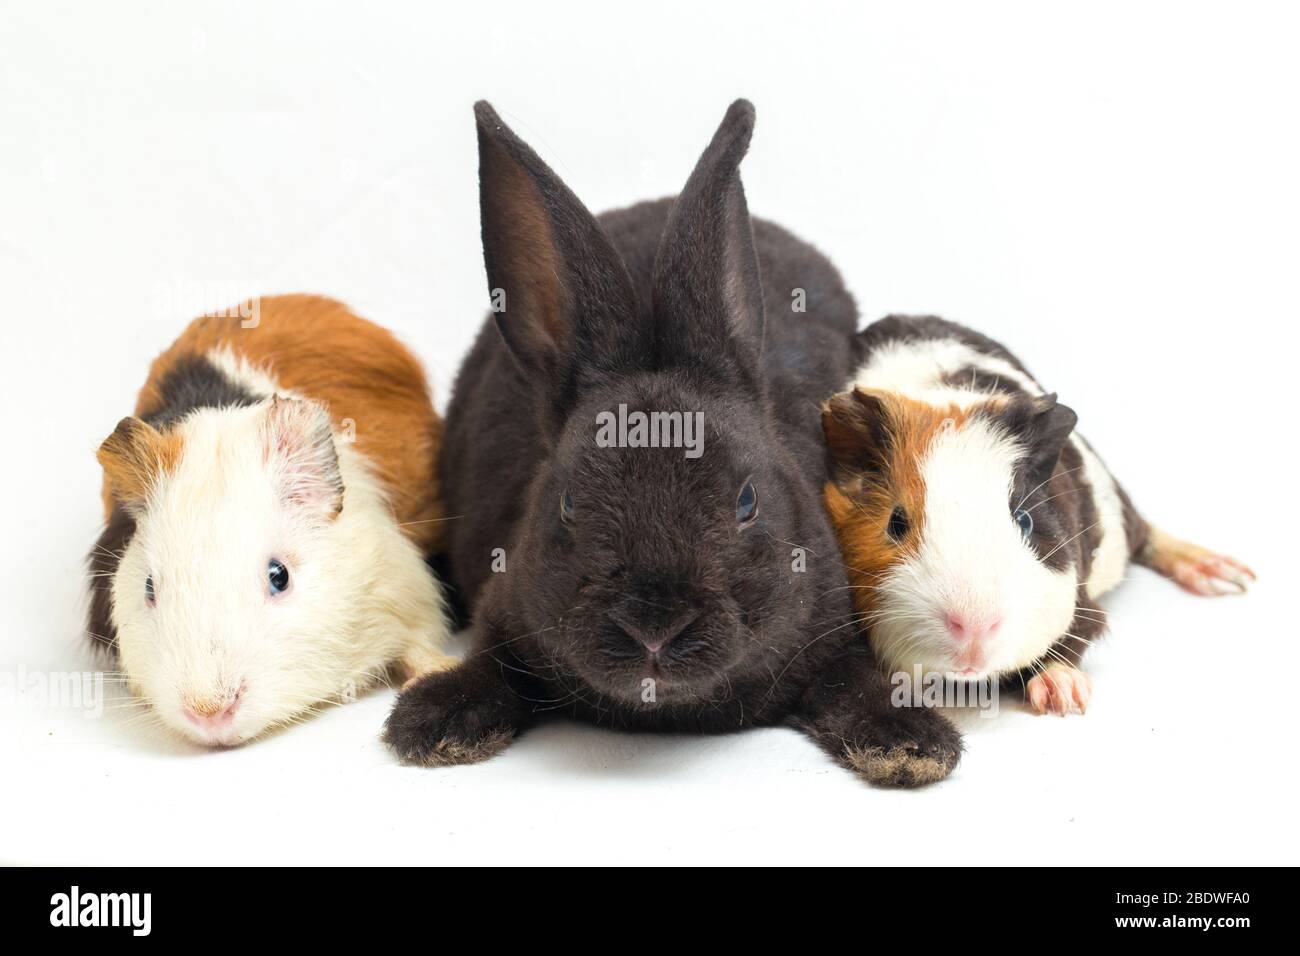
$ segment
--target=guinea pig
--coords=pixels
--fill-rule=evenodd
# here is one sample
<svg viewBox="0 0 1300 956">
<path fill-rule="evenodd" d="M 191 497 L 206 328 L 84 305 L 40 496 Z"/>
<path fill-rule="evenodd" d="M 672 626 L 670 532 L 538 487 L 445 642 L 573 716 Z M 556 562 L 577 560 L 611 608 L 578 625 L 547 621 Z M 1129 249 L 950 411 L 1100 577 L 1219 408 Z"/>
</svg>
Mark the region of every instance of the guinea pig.
<svg viewBox="0 0 1300 956">
<path fill-rule="evenodd" d="M 870 639 L 882 661 L 894 672 L 950 675 L 965 680 L 995 679 L 1022 690 L 1035 712 L 1085 712 L 1093 685 L 1078 663 L 1106 626 L 1097 600 L 1124 578 L 1130 560 L 1152 568 L 1200 595 L 1239 593 L 1255 576 L 1244 564 L 1165 534 L 1146 522 L 1075 425 L 1077 414 L 1050 395 L 1006 348 L 977 332 L 937 318 L 890 316 L 860 332 L 851 388 L 823 404 L 822 422 L 834 468 L 823 495 L 842 547 L 857 607 L 870 622 Z"/>
<path fill-rule="evenodd" d="M 857 312 L 832 264 L 780 227 L 749 217 L 738 169 L 753 130 L 753 107 L 740 100 L 733 104 L 679 196 L 595 217 L 485 103 L 477 105 L 483 247 L 495 309 L 459 373 L 448 414 L 443 470 L 448 509 L 461 517 L 448 531 L 452 581 L 469 602 L 475 636 L 467 659 L 452 670 L 424 677 L 403 692 L 387 722 L 386 739 L 403 761 L 427 765 L 466 763 L 491 757 L 546 714 L 561 714 L 617 728 L 710 733 L 785 722 L 804 729 L 840 762 L 875 784 L 919 785 L 947 776 L 959 758 L 961 738 L 939 713 L 892 707 L 889 686 L 856 634 L 841 561 L 820 497 L 826 466 L 815 396 L 830 396 L 847 375 Z M 792 307 L 802 290 L 807 309 Z"/>
<path fill-rule="evenodd" d="M 447 633 L 441 589 L 424 560 L 439 543 L 443 525 L 434 464 L 442 432 L 420 364 L 391 334 L 325 297 L 294 295 L 253 300 L 254 309 L 196 319 L 152 365 L 132 416 L 123 419 L 99 448 L 107 525 L 91 554 L 91 638 L 117 656 L 128 685 L 166 726 L 203 745 L 238 745 L 330 701 L 349 699 L 399 665 L 411 676 L 444 667 L 452 660 L 439 652 Z"/>
</svg>

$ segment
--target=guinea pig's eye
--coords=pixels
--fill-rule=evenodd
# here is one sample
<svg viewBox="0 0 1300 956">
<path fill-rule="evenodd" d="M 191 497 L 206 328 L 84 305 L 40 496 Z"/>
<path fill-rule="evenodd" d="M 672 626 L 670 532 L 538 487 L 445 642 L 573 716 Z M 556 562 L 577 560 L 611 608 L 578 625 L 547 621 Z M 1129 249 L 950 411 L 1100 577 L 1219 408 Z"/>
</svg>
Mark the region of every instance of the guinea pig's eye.
<svg viewBox="0 0 1300 956">
<path fill-rule="evenodd" d="M 758 507 L 756 491 L 751 480 L 747 480 L 738 494 L 736 502 L 736 518 L 739 525 L 743 527 L 752 522 L 757 517 Z"/>
<path fill-rule="evenodd" d="M 283 593 L 289 588 L 290 579 L 287 567 L 277 559 L 272 559 L 268 564 L 267 575 L 269 590 L 272 595 Z"/>
<path fill-rule="evenodd" d="M 887 533 L 895 542 L 901 542 L 910 529 L 910 522 L 904 509 L 900 506 L 896 506 L 891 513 L 887 527 Z"/>
<path fill-rule="evenodd" d="M 574 504 L 572 496 L 566 489 L 561 493 L 560 500 L 560 516 L 562 521 L 567 524 L 572 522 L 574 515 Z"/>
<path fill-rule="evenodd" d="M 145 589 L 146 602 L 151 606 L 156 603 L 156 595 L 152 576 L 146 576 Z"/>
<path fill-rule="evenodd" d="M 1032 515 L 1026 510 L 1017 510 L 1013 516 L 1021 531 L 1023 536 L 1027 538 L 1031 535 L 1034 525 Z"/>
</svg>

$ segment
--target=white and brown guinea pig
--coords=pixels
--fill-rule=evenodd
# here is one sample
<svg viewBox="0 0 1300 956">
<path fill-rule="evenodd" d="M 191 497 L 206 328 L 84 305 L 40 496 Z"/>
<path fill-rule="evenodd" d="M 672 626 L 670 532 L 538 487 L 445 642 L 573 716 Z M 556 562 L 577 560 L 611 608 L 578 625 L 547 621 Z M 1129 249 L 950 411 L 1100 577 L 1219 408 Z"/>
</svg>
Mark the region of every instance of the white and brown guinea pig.
<svg viewBox="0 0 1300 956">
<path fill-rule="evenodd" d="M 117 655 L 129 686 L 167 726 L 204 745 L 233 745 L 367 687 L 399 664 L 411 676 L 451 664 L 439 650 L 447 633 L 442 593 L 424 558 L 436 548 L 442 524 L 434 465 L 442 431 L 420 363 L 389 333 L 329 299 L 295 294 L 259 300 L 255 322 L 215 315 L 198 319 L 153 363 L 135 409 L 100 446 L 107 525 L 90 556 L 92 596 L 88 631 Z"/>
<path fill-rule="evenodd" d="M 981 334 L 938 318 L 890 316 L 858 334 L 858 369 L 848 389 L 823 405 L 823 427 L 835 465 L 824 498 L 841 543 L 855 600 L 878 656 L 891 671 L 945 674 L 970 680 L 992 678 L 1023 689 L 1034 710 L 1062 714 L 1086 710 L 1092 684 L 1078 666 L 1083 653 L 1105 628 L 1097 599 L 1123 579 L 1130 560 L 1152 568 L 1200 595 L 1243 592 L 1254 575 L 1245 565 L 1167 535 L 1145 521 L 1087 442 L 1075 432 L 1076 414 L 1047 393 L 1010 352 Z"/>
</svg>

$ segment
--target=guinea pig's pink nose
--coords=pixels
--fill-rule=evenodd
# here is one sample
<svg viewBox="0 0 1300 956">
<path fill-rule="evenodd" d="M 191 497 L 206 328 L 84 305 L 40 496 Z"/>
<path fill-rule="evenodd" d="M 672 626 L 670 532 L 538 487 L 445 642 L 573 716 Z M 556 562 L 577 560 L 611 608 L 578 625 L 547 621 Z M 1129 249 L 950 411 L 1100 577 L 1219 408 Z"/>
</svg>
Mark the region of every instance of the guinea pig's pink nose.
<svg viewBox="0 0 1300 956">
<path fill-rule="evenodd" d="M 950 635 L 959 643 L 980 644 L 992 638 L 1000 627 L 1002 620 L 1000 616 L 992 617 L 979 617 L 948 612 L 945 617 L 945 624 Z"/>
<path fill-rule="evenodd" d="M 205 731 L 216 731 L 222 729 L 231 723 L 238 709 L 242 695 L 242 690 L 233 697 L 219 698 L 215 697 L 191 699 L 184 704 L 183 711 L 188 720 Z"/>
</svg>

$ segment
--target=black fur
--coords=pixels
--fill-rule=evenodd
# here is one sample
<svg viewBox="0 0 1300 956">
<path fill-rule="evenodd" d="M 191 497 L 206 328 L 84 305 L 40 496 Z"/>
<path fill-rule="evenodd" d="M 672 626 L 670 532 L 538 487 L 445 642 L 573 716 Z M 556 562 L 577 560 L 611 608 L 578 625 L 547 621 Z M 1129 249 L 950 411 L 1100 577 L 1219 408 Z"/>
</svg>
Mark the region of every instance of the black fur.
<svg viewBox="0 0 1300 956">
<path fill-rule="evenodd" d="M 460 373 L 447 418 L 442 474 L 447 501 L 451 573 L 474 614 L 475 641 L 467 660 L 455 670 L 426 677 L 402 695 L 386 725 L 385 738 L 404 761 L 431 764 L 465 762 L 489 756 L 548 711 L 616 727 L 708 733 L 785 722 L 803 727 L 840 761 L 880 784 L 916 785 L 946 774 L 958 760 L 961 738 L 938 713 L 890 708 L 888 687 L 855 626 L 838 549 L 819 497 L 826 473 L 818 404 L 848 380 L 856 310 L 834 267 L 812 248 L 774 224 L 750 220 L 737 170 L 753 127 L 753 108 L 741 100 L 733 105 L 678 199 L 645 203 L 595 218 L 485 103 L 478 106 L 484 249 L 490 287 L 505 291 L 505 309 L 486 324 Z M 680 448 L 596 448 L 596 416 L 622 404 L 633 410 L 703 413 L 704 455 L 690 460 Z M 752 478 L 759 509 L 752 525 L 737 527 L 736 494 Z M 807 314 L 791 310 L 796 288 L 806 292 Z M 504 549 L 505 572 L 493 573 L 493 549 Z M 806 571 L 794 571 L 795 548 L 806 550 Z M 645 677 L 654 679 L 654 701 L 645 700 Z M 566 494 L 574 513 L 562 519 L 560 501 Z M 646 647 L 667 640 L 655 657 Z"/>
<path fill-rule="evenodd" d="M 203 356 L 194 355 L 177 361 L 157 383 L 161 400 L 158 405 L 143 412 L 139 418 L 160 431 L 166 430 L 197 408 L 253 405 L 261 399 L 233 382 Z M 135 520 L 121 503 L 114 503 L 104 529 L 87 558 L 90 581 L 90 603 L 88 611 L 87 632 L 93 643 L 115 653 L 117 649 L 117 636 L 112 617 L 112 586 L 121 557 L 136 532 Z"/>
<path fill-rule="evenodd" d="M 90 602 L 88 610 L 87 632 L 93 644 L 116 653 L 117 648 L 117 632 L 112 617 L 112 591 L 114 578 L 122 555 L 135 533 L 135 522 L 121 505 L 114 505 L 104 529 L 87 557 L 87 563 L 90 580 Z"/>
<path fill-rule="evenodd" d="M 198 408 L 218 408 L 247 406 L 255 404 L 268 396 L 254 394 L 232 380 L 204 356 L 194 355 L 178 359 L 158 381 L 157 386 L 161 400 L 157 406 L 142 413 L 139 417 L 148 424 L 161 431 L 178 422 Z"/>
<path fill-rule="evenodd" d="M 1092 523 L 1080 524 L 1077 520 L 1081 511 L 1091 505 L 1092 497 L 1079 467 L 1083 460 L 1067 442 L 1078 419 L 1073 410 L 1057 403 L 1055 394 L 1036 399 L 1020 392 L 1013 397 L 1006 408 L 996 414 L 997 422 L 1006 432 L 1019 438 L 1029 452 L 1016 466 L 1008 502 L 1008 513 L 1027 510 L 1033 518 L 1033 530 L 1028 539 L 1040 560 L 1056 571 L 1063 570 L 1073 564 L 1079 569 L 1077 550 L 1074 546 L 1090 536 L 1087 532 L 1073 543 L 1069 541 L 1080 529 L 1089 528 Z M 1069 471 L 1059 463 L 1067 447 L 1077 464 Z M 1093 528 L 1094 547 L 1100 532 Z"/>
</svg>

